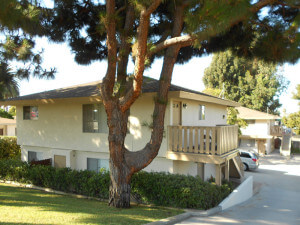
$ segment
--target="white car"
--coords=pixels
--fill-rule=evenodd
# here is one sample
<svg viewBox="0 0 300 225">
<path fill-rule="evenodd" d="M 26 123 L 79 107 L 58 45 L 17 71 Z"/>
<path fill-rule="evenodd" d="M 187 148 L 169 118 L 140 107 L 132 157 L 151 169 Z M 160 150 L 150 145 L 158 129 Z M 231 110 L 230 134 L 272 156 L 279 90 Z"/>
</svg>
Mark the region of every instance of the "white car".
<svg viewBox="0 0 300 225">
<path fill-rule="evenodd" d="M 249 152 L 244 150 L 239 150 L 241 160 L 242 160 L 245 172 L 247 170 L 254 170 L 258 168 L 259 164 L 259 159 L 257 154 L 253 152 Z"/>
</svg>

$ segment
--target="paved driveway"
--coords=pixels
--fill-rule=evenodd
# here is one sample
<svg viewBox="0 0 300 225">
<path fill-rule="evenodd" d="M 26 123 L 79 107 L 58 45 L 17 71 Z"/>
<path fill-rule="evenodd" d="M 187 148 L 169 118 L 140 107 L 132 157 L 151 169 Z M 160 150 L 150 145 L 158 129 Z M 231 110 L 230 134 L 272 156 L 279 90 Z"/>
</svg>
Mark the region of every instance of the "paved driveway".
<svg viewBox="0 0 300 225">
<path fill-rule="evenodd" d="M 288 160 L 280 156 L 278 152 L 271 155 L 259 158 L 261 164 L 258 170 L 254 172 L 246 172 L 245 176 L 253 176 L 254 180 L 254 188 L 256 193 L 253 198 L 246 202 L 210 217 L 194 217 L 180 223 L 181 225 L 186 224 L 211 224 L 257 224 L 274 225 L 279 224 L 296 225 L 300 225 L 300 156 L 295 156 Z"/>
</svg>

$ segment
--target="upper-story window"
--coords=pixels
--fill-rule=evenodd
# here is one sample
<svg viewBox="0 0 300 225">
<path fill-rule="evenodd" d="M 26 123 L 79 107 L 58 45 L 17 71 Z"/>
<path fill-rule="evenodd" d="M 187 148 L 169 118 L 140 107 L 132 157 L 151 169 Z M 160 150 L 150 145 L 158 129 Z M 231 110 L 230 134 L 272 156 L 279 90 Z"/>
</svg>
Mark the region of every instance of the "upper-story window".
<svg viewBox="0 0 300 225">
<path fill-rule="evenodd" d="M 23 119 L 26 120 L 38 120 L 39 115 L 38 108 L 37 106 L 23 106 Z"/>
<path fill-rule="evenodd" d="M 199 120 L 205 120 L 205 105 L 199 105 Z"/>
<path fill-rule="evenodd" d="M 103 106 L 100 104 L 84 104 L 83 107 L 83 132 L 90 133 L 107 133 L 108 128 L 107 127 L 107 121 L 105 112 Z"/>
</svg>

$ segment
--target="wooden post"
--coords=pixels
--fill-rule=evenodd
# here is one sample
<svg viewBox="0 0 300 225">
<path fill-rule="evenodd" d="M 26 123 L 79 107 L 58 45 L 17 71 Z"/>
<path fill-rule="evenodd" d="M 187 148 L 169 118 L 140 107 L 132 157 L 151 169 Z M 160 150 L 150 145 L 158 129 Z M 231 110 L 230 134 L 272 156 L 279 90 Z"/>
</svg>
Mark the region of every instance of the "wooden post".
<svg viewBox="0 0 300 225">
<path fill-rule="evenodd" d="M 199 141 L 198 137 L 199 139 L 198 128 L 197 126 L 195 129 L 195 137 L 194 135 L 195 141 L 194 139 L 195 144 L 194 149 L 194 153 L 199 153 Z"/>
<path fill-rule="evenodd" d="M 222 149 L 221 140 L 221 127 L 217 127 L 217 155 L 221 155 L 221 147 Z"/>
<path fill-rule="evenodd" d="M 183 152 L 187 152 L 187 127 L 183 127 L 184 129 L 183 128 L 184 132 L 184 145 Z"/>
<path fill-rule="evenodd" d="M 178 135 L 179 133 L 178 137 L 179 141 L 178 139 L 179 147 L 178 148 L 181 153 L 183 151 L 182 138 L 182 126 L 179 126 L 178 129 Z"/>
<path fill-rule="evenodd" d="M 191 152 L 195 151 L 193 149 L 193 133 L 194 127 L 189 127 L 189 152 L 193 153 Z"/>
<path fill-rule="evenodd" d="M 214 126 L 212 129 L 211 147 L 211 154 L 214 155 L 216 154 L 216 148 L 215 150 L 216 146 L 216 129 Z"/>
<path fill-rule="evenodd" d="M 216 173 L 215 180 L 216 184 L 219 186 L 223 185 L 222 184 L 222 180 L 220 179 L 222 179 L 221 172 L 221 166 L 219 164 L 215 164 Z"/>
<path fill-rule="evenodd" d="M 225 163 L 225 178 L 228 182 L 229 180 L 229 171 L 230 173 L 229 168 L 230 168 L 229 164 L 229 160 L 226 160 Z"/>
<path fill-rule="evenodd" d="M 173 151 L 176 151 L 177 153 L 178 149 L 178 127 L 176 126 L 173 127 L 174 137 L 173 135 L 174 139 Z"/>
<path fill-rule="evenodd" d="M 206 145 L 205 154 L 209 154 L 210 150 L 210 127 L 207 127 L 206 130 Z"/>
<path fill-rule="evenodd" d="M 168 126 L 168 138 L 169 136 L 168 141 L 168 151 L 173 151 L 172 145 L 173 143 L 172 135 L 173 137 L 172 133 L 173 135 L 173 130 L 171 126 Z"/>
<path fill-rule="evenodd" d="M 204 153 L 204 129 L 202 126 L 200 129 L 200 153 Z"/>
</svg>

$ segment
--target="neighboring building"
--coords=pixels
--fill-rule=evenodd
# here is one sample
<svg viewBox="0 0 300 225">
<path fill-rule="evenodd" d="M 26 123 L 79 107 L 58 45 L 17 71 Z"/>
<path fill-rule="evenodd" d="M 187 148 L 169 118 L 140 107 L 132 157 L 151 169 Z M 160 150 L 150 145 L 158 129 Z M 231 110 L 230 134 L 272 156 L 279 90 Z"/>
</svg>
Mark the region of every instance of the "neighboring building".
<svg viewBox="0 0 300 225">
<path fill-rule="evenodd" d="M 9 119 L 0 117 L 0 136 L 16 136 L 16 119 Z"/>
<path fill-rule="evenodd" d="M 100 81 L 86 84 L 19 97 L 0 102 L 0 104 L 16 105 L 17 111 L 18 142 L 22 147 L 22 160 L 27 161 L 51 158 L 55 167 L 67 167 L 80 170 L 98 170 L 102 167 L 108 168 L 109 151 L 108 146 L 108 130 L 105 111 L 100 98 L 98 89 Z M 238 144 L 238 131 L 237 126 L 226 126 L 227 106 L 235 107 L 240 105 L 238 103 L 222 99 L 198 92 L 171 85 L 169 95 L 169 100 L 165 117 L 165 128 L 166 132 L 158 155 L 155 159 L 145 170 L 150 171 L 161 171 L 184 174 L 199 175 L 206 180 L 212 176 L 216 178 L 216 183 L 221 183 L 222 171 L 226 179 L 230 173 L 235 174 L 239 173 L 240 164 L 237 150 Z M 158 81 L 145 77 L 141 97 L 134 103 L 130 110 L 129 125 L 129 132 L 126 138 L 125 145 L 130 151 L 136 151 L 144 147 L 150 138 L 150 128 L 144 124 L 150 124 L 154 105 L 153 99 L 158 88 Z"/>
<path fill-rule="evenodd" d="M 238 118 L 244 119 L 249 125 L 245 128 L 241 128 L 241 134 L 239 144 L 240 148 L 247 150 L 253 150 L 261 154 L 268 154 L 272 152 L 275 148 L 275 138 L 281 136 L 282 136 L 282 128 L 279 124 L 280 117 L 279 116 L 266 113 L 244 107 L 236 107 L 239 113 Z"/>
</svg>

